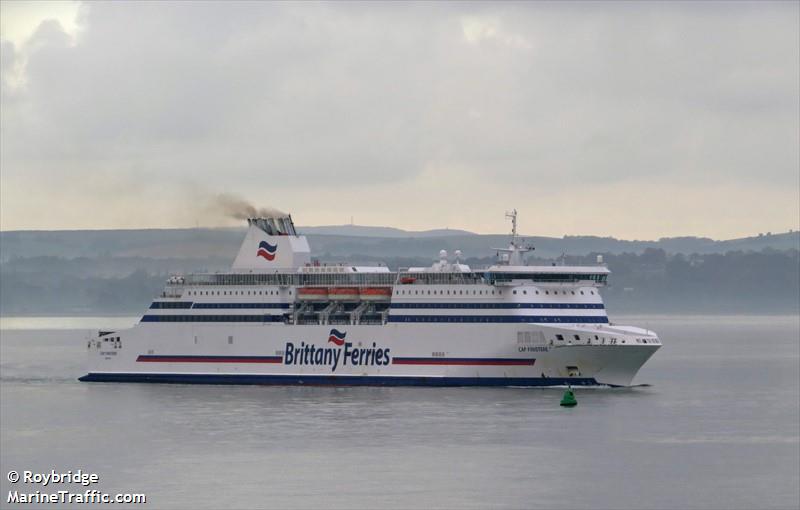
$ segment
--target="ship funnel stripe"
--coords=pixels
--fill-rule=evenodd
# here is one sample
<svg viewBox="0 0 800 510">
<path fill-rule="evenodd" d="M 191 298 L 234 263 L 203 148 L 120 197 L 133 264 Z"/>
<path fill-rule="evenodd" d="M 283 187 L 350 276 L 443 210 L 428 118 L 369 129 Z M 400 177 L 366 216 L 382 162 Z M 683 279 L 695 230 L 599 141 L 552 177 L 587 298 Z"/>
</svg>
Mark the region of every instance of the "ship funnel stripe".
<svg viewBox="0 0 800 510">
<path fill-rule="evenodd" d="M 277 245 L 271 245 L 265 241 L 262 241 L 259 243 L 259 247 L 257 251 L 257 256 L 265 259 L 271 261 L 275 259 L 277 249 Z"/>
<path fill-rule="evenodd" d="M 269 252 L 274 253 L 277 249 L 277 245 L 271 245 L 265 241 L 261 241 L 259 244 L 259 249 L 264 249 Z"/>
</svg>

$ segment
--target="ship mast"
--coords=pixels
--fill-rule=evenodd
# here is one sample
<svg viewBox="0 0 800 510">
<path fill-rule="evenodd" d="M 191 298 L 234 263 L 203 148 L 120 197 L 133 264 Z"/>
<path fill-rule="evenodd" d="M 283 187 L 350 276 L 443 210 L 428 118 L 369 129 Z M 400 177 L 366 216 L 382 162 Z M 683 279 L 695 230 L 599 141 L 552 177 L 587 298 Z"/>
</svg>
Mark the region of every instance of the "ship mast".
<svg viewBox="0 0 800 510">
<path fill-rule="evenodd" d="M 494 248 L 498 251 L 499 263 L 512 266 L 519 266 L 524 265 L 523 254 L 532 250 L 535 248 L 528 246 L 521 246 L 518 241 L 517 224 L 517 210 L 515 208 L 510 212 L 506 212 L 504 217 L 511 219 L 512 225 L 511 239 L 508 248 Z"/>
<path fill-rule="evenodd" d="M 517 211 L 518 210 L 514 209 L 510 212 L 506 212 L 505 215 L 506 218 L 510 218 L 512 221 L 512 233 L 511 244 L 516 246 L 517 232 Z"/>
</svg>

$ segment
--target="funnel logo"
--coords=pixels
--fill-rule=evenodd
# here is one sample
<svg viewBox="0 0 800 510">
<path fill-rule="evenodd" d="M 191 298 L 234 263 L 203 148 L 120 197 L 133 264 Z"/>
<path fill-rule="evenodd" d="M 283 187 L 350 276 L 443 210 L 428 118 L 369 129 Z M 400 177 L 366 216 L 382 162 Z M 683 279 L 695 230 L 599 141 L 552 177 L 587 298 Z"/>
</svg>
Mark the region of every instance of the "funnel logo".
<svg viewBox="0 0 800 510">
<path fill-rule="evenodd" d="M 269 261 L 273 261 L 275 257 L 277 249 L 277 245 L 271 245 L 265 241 L 261 241 L 257 252 L 257 256 L 265 259 Z"/>
<path fill-rule="evenodd" d="M 338 346 L 342 346 L 344 343 L 346 335 L 346 332 L 340 332 L 335 329 L 331 329 L 329 336 L 328 343 L 333 343 Z"/>
</svg>

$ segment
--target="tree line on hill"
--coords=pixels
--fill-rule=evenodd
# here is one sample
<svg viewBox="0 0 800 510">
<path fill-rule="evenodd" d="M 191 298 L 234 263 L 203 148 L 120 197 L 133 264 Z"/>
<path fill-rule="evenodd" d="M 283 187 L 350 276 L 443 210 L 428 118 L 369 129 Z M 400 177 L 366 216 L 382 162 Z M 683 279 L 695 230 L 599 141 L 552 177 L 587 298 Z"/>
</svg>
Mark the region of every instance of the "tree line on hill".
<svg viewBox="0 0 800 510">
<path fill-rule="evenodd" d="M 590 253 L 557 257 L 533 257 L 528 261 L 533 264 L 595 264 L 597 255 L 601 255 L 612 273 L 603 294 L 610 313 L 745 313 L 800 314 L 800 249 L 777 250 L 769 248 L 758 251 L 730 251 L 726 253 L 672 254 L 662 249 L 647 248 L 639 253 Z M 176 273 L 224 271 L 230 267 L 231 257 L 182 258 L 178 257 L 114 256 L 110 255 L 69 257 L 41 255 L 25 257 L 14 256 L 0 262 L 0 315 L 141 314 L 160 291 L 169 275 Z M 388 257 L 378 257 L 372 254 L 352 254 L 318 253 L 317 258 L 333 262 L 349 260 L 372 264 L 383 262 L 392 269 L 430 265 L 431 258 L 398 254 Z M 492 257 L 469 257 L 463 261 L 475 269 L 493 264 Z"/>
</svg>

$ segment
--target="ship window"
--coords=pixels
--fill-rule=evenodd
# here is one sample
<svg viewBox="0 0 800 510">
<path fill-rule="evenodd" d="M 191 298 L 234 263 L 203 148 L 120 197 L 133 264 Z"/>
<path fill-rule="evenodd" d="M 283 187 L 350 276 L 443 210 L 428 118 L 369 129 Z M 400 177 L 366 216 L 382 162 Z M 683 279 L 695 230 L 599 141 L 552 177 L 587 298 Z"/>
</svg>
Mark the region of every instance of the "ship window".
<svg viewBox="0 0 800 510">
<path fill-rule="evenodd" d="M 561 341 L 565 340 L 564 339 L 563 335 L 559 334 L 557 334 L 556 337 L 557 340 Z"/>
<path fill-rule="evenodd" d="M 527 294 L 527 291 L 525 290 L 523 290 L 523 294 Z"/>
<path fill-rule="evenodd" d="M 538 289 L 537 291 L 534 292 L 538 295 L 539 293 Z"/>
<path fill-rule="evenodd" d="M 517 293 L 516 289 L 515 291 L 514 289 L 513 294 L 516 295 Z"/>
<path fill-rule="evenodd" d="M 577 335 L 574 335 L 575 340 L 579 340 L 578 341 L 580 340 L 580 336 L 576 334 Z"/>
<path fill-rule="evenodd" d="M 584 295 L 584 291 L 580 291 L 580 294 L 583 295 Z"/>
<path fill-rule="evenodd" d="M 228 336 L 228 344 L 233 344 L 233 336 Z"/>
<path fill-rule="evenodd" d="M 545 291 L 545 294 L 548 295 L 549 295 L 549 291 Z"/>
<path fill-rule="evenodd" d="M 590 291 L 591 294 L 594 295 L 594 291 Z"/>
<path fill-rule="evenodd" d="M 571 294 L 574 295 L 575 295 L 575 291 L 571 291 Z"/>
</svg>

